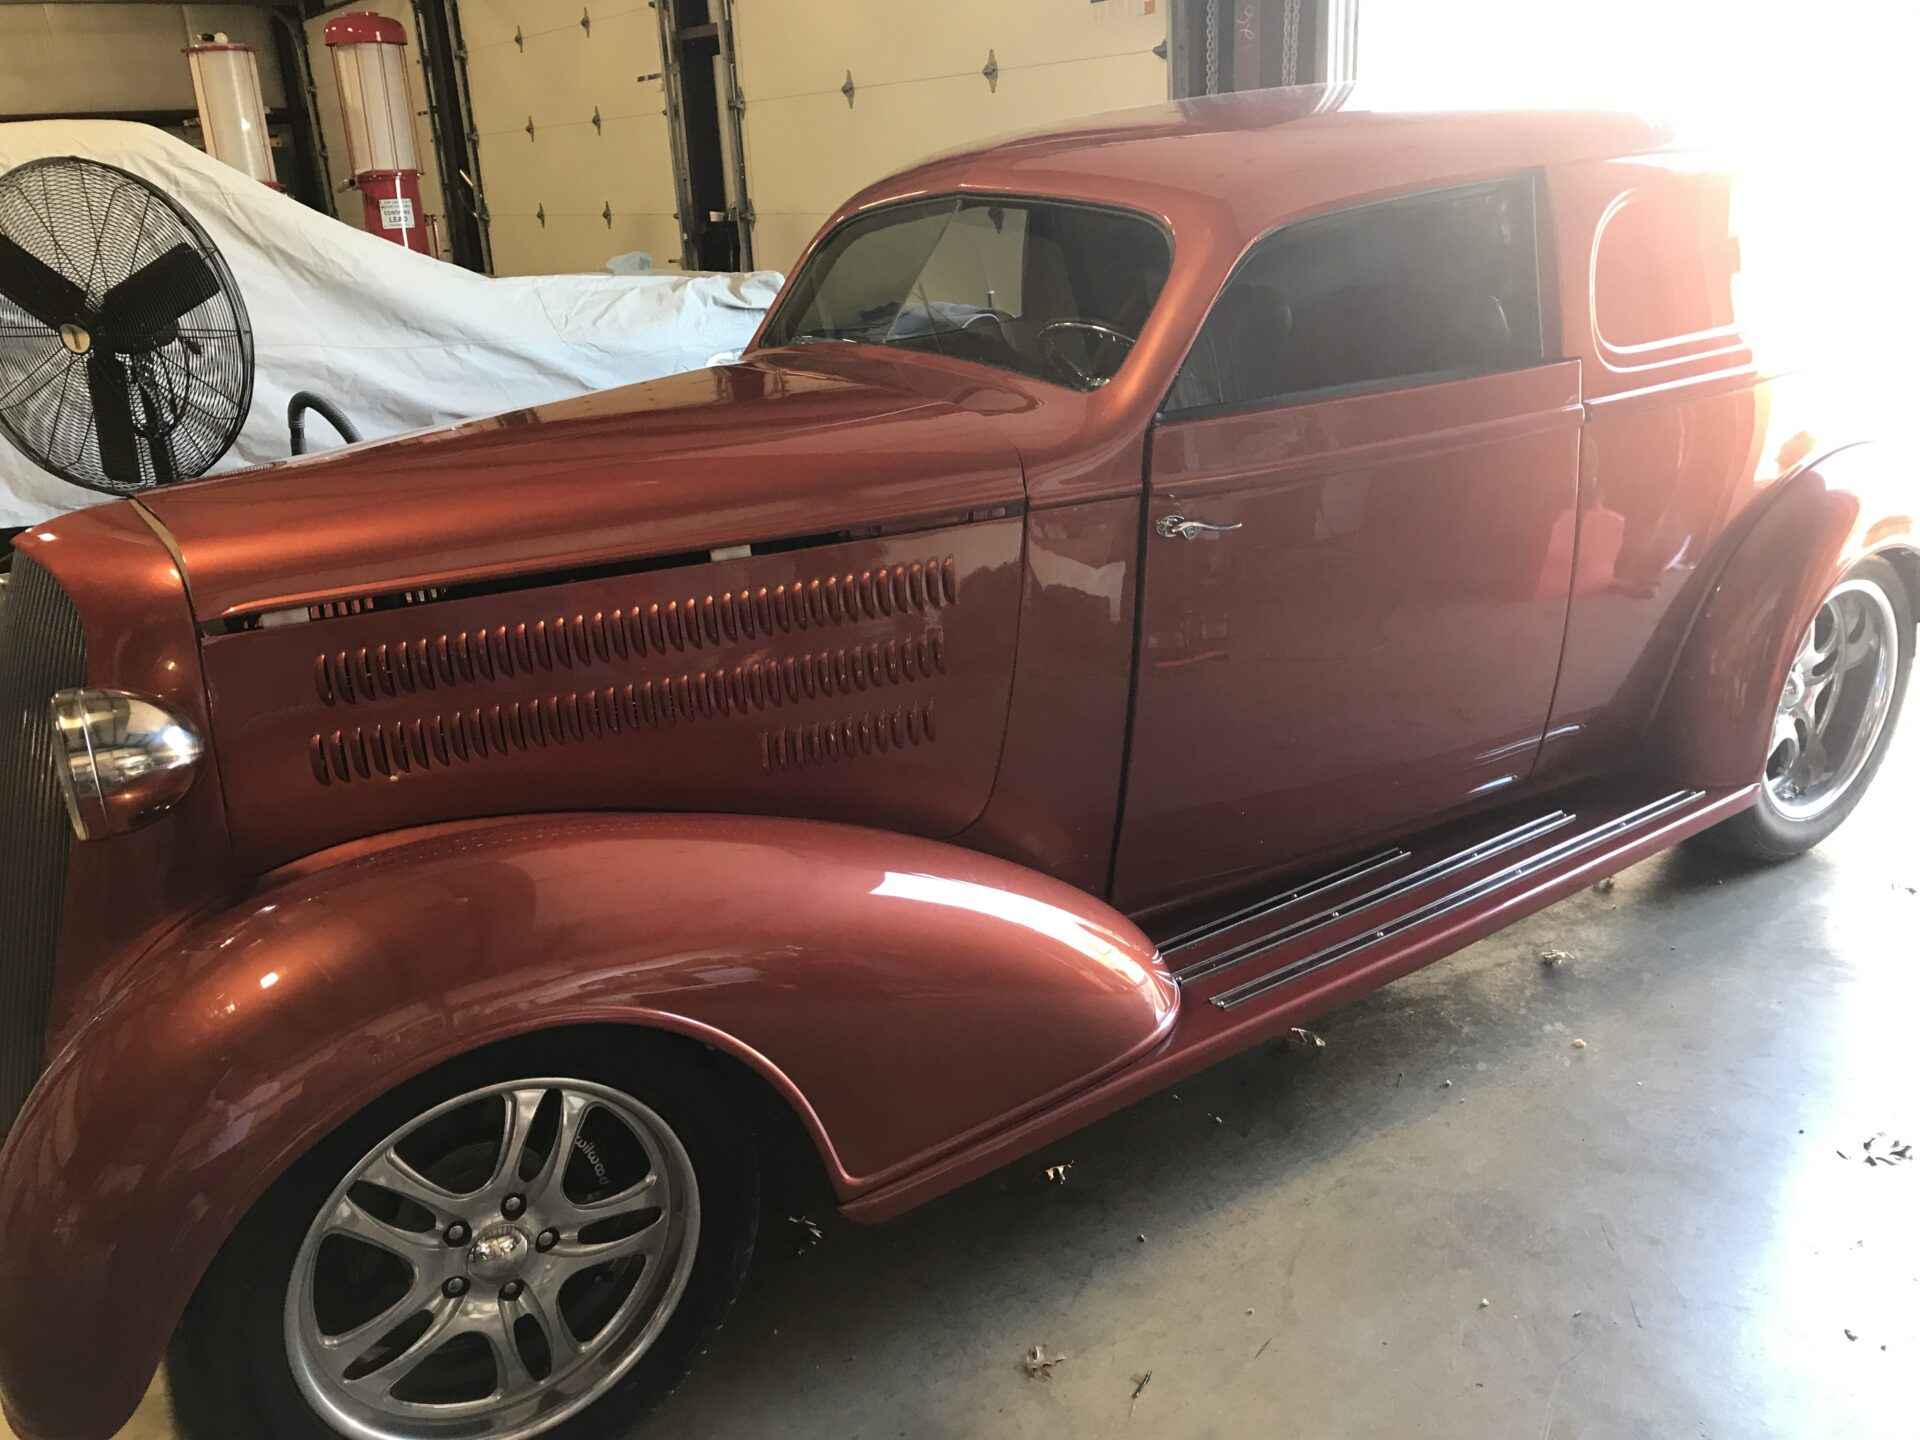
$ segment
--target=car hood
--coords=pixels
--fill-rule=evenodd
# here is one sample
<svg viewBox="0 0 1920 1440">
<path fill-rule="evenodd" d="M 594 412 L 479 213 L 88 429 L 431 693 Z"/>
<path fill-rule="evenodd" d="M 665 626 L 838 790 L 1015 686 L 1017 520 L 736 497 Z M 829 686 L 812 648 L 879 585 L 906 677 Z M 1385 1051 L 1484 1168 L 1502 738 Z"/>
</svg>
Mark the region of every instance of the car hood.
<svg viewBox="0 0 1920 1440">
<path fill-rule="evenodd" d="M 979 407 L 870 378 L 839 375 L 771 359 L 696 371 L 155 492 L 138 502 L 174 552 L 200 622 L 380 594 L 616 565 L 734 545 L 938 521 L 1023 501 L 1020 459 Z"/>
</svg>

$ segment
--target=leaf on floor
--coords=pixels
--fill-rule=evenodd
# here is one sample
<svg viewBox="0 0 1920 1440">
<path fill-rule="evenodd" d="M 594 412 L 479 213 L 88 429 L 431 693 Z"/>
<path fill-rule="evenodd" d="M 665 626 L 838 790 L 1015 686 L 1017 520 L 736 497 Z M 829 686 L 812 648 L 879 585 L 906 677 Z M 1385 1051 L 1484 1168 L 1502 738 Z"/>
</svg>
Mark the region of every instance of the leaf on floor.
<svg viewBox="0 0 1920 1440">
<path fill-rule="evenodd" d="M 1033 1379 L 1050 1380 L 1053 1369 L 1067 1358 L 1065 1354 L 1049 1352 L 1044 1345 L 1036 1344 L 1029 1348 L 1023 1357 L 1022 1366 L 1028 1378 Z"/>
<path fill-rule="evenodd" d="M 1065 1162 L 1046 1167 L 1043 1173 L 1047 1182 L 1054 1184 L 1064 1185 L 1075 1162 Z"/>
<path fill-rule="evenodd" d="M 1304 1027 L 1294 1026 L 1287 1032 L 1292 1039 L 1309 1048 L 1317 1050 L 1326 1048 L 1326 1041 L 1320 1034 Z"/>
<path fill-rule="evenodd" d="M 1562 967 L 1573 959 L 1572 953 L 1559 949 L 1545 949 L 1538 954 L 1541 964 L 1551 969 L 1556 969 Z"/>
<path fill-rule="evenodd" d="M 1130 1401 L 1129 1417 L 1131 1417 L 1143 1392 L 1152 1378 L 1151 1370 L 1133 1376 L 1134 1386 Z"/>
</svg>

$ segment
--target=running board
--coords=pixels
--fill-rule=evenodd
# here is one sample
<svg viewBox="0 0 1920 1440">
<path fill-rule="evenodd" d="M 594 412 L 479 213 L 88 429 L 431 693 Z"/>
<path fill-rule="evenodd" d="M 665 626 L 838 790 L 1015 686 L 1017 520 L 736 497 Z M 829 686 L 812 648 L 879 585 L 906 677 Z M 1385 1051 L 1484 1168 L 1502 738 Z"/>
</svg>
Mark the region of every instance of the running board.
<svg viewBox="0 0 1920 1440">
<path fill-rule="evenodd" d="M 1626 813 L 1602 821 L 1494 871 L 1469 880 L 1409 908 L 1383 916 L 1381 924 L 1323 946 L 1208 998 L 1213 1006 L 1227 1011 L 1317 971 L 1387 942 L 1416 927 L 1478 902 L 1495 899 L 1499 893 L 1587 855 L 1704 800 L 1705 790 L 1676 791 Z M 1470 869 L 1489 857 L 1524 846 L 1574 821 L 1574 816 L 1560 812 L 1428 867 L 1433 873 L 1413 884 L 1391 887 L 1396 898 L 1434 879 Z M 1389 900 L 1385 897 L 1357 908 L 1384 909 Z"/>
<path fill-rule="evenodd" d="M 1275 918 L 1300 902 L 1344 889 L 1349 883 L 1412 858 L 1410 850 L 1398 849 L 1367 858 L 1161 944 L 1162 955 L 1175 969 L 1176 979 L 1184 984 L 1241 964 L 1302 936 L 1318 931 L 1361 911 L 1383 907 L 1417 889 L 1519 847 L 1573 822 L 1573 814 L 1557 809 L 1358 894 L 1245 939 L 1222 950 L 1180 965 L 1180 956 L 1220 934 L 1258 919 Z"/>
<path fill-rule="evenodd" d="M 1198 924 L 1194 912 L 1168 921 L 1158 940 L 1163 952 L 1178 949 L 1188 974 L 1174 1028 L 1160 1048 L 1057 1104 L 1049 1105 L 922 1168 L 843 1204 L 843 1212 L 864 1222 L 888 1218 L 1239 1052 L 1324 1014 L 1741 812 L 1753 803 L 1758 786 L 1676 790 L 1659 778 L 1625 775 L 1592 780 L 1495 814 L 1461 818 L 1313 878 L 1289 880 L 1279 894 L 1221 901 L 1230 911 Z M 1215 950 L 1245 952 L 1227 966 L 1264 956 L 1251 979 L 1228 971 L 1223 989 Z"/>
</svg>

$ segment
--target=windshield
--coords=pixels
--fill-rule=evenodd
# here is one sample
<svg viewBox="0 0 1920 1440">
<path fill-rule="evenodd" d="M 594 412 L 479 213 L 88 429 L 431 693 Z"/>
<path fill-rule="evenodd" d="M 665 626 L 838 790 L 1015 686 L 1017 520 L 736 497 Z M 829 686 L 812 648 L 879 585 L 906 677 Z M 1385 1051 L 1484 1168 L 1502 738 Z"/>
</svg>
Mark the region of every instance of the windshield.
<svg viewBox="0 0 1920 1440">
<path fill-rule="evenodd" d="M 767 327 L 763 346 L 849 341 L 927 351 L 1002 368 L 1084 390 L 1101 387 L 1118 372 L 1161 292 L 1171 263 L 1168 241 L 1159 227 L 1143 217 L 1057 202 L 949 197 L 891 207 L 842 225 L 815 252 Z"/>
</svg>

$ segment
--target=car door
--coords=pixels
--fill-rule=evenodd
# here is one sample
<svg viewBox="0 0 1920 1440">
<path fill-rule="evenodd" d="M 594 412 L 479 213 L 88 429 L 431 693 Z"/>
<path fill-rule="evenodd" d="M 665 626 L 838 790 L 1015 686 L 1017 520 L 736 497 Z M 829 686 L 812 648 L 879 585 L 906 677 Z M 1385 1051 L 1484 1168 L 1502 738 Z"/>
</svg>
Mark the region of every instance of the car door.
<svg viewBox="0 0 1920 1440">
<path fill-rule="evenodd" d="M 1551 362 L 1543 340 L 1534 180 L 1524 176 L 1371 204 L 1286 227 L 1255 246 L 1228 282 L 1171 392 L 1149 444 L 1149 497 L 1136 706 L 1115 888 L 1120 903 L 1139 908 L 1238 882 L 1393 831 L 1510 788 L 1530 774 L 1551 705 L 1569 604 L 1581 421 L 1578 362 Z"/>
</svg>

